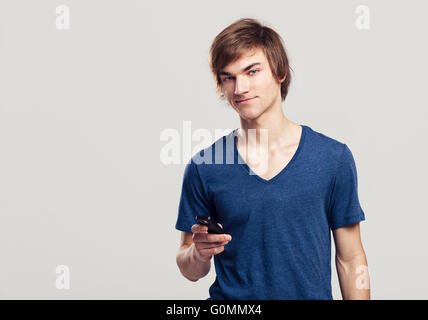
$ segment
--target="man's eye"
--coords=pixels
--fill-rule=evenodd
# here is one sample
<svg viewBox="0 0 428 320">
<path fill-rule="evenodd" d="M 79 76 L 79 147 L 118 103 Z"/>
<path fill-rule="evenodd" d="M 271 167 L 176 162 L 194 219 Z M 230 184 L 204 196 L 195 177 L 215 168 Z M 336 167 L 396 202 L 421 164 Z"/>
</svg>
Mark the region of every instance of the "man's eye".
<svg viewBox="0 0 428 320">
<path fill-rule="evenodd" d="M 251 74 L 251 72 L 256 72 L 261 71 L 257 69 L 255 69 L 248 72 Z M 222 80 L 224 81 L 228 81 L 229 78 L 233 78 L 231 77 L 227 77 Z M 256 74 L 254 73 L 251 75 Z"/>
</svg>

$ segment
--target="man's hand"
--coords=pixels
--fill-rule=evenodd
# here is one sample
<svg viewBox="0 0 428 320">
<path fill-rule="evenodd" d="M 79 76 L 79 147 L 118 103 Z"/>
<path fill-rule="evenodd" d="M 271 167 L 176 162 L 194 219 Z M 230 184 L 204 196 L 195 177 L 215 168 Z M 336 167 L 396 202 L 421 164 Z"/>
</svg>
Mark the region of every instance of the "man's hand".
<svg viewBox="0 0 428 320">
<path fill-rule="evenodd" d="M 224 246 L 230 242 L 232 238 L 230 234 L 209 234 L 207 226 L 200 225 L 198 224 L 194 224 L 191 229 L 193 235 L 194 249 L 196 259 L 203 261 L 209 261 L 212 257 L 212 256 L 220 253 L 224 251 Z"/>
</svg>

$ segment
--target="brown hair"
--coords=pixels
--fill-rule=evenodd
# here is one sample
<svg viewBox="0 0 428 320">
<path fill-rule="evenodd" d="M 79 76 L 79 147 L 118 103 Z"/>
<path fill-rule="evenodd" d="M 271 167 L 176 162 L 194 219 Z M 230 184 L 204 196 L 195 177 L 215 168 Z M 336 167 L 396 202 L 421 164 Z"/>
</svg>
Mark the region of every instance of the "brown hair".
<svg viewBox="0 0 428 320">
<path fill-rule="evenodd" d="M 219 71 L 230 63 L 239 59 L 247 50 L 259 48 L 262 49 L 269 63 L 272 73 L 276 79 L 280 79 L 286 76 L 285 80 L 281 83 L 281 100 L 284 101 L 288 93 L 288 88 L 290 84 L 291 78 L 289 62 L 282 39 L 273 29 L 263 25 L 257 20 L 249 18 L 243 18 L 233 23 L 216 36 L 211 46 L 209 54 L 209 62 L 210 68 L 215 80 L 218 94 L 221 92 L 221 80 Z"/>
</svg>

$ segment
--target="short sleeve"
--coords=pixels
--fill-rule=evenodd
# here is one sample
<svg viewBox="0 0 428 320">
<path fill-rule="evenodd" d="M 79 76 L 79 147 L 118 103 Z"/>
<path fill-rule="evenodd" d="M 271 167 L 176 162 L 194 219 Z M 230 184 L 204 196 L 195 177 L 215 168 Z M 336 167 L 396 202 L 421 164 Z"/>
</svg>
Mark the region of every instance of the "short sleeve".
<svg viewBox="0 0 428 320">
<path fill-rule="evenodd" d="M 195 216 L 201 215 L 202 216 L 213 216 L 214 212 L 214 209 L 206 193 L 196 164 L 191 161 L 186 165 L 184 172 L 180 199 L 179 203 L 178 214 L 175 229 L 191 233 L 191 226 L 196 223 Z"/>
<path fill-rule="evenodd" d="M 340 159 L 333 182 L 332 192 L 331 196 L 328 216 L 330 228 L 333 230 L 346 225 L 356 223 L 365 220 L 365 215 L 360 205 L 358 194 L 358 186 L 356 165 L 351 151 L 345 143 L 344 146 L 344 150 Z"/>
</svg>

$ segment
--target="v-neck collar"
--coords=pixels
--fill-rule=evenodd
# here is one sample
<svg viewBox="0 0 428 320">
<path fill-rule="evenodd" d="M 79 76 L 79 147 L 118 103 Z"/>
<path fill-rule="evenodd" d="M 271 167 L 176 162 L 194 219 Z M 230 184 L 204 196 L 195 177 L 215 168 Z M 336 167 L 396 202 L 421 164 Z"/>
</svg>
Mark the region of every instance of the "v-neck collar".
<svg viewBox="0 0 428 320">
<path fill-rule="evenodd" d="M 286 166 L 278 173 L 273 177 L 268 180 L 265 179 L 256 174 L 246 163 L 242 158 L 238 151 L 236 142 L 237 136 L 236 138 L 238 128 L 234 129 L 232 133 L 233 138 L 234 152 L 235 158 L 239 159 L 238 160 L 238 164 L 245 170 L 245 172 L 249 175 L 253 176 L 260 181 L 266 184 L 274 183 L 278 178 L 286 172 L 291 165 L 295 162 L 297 157 L 301 151 L 305 140 L 306 134 L 307 126 L 301 124 L 302 130 L 301 135 L 298 147 L 293 156 Z"/>
</svg>

